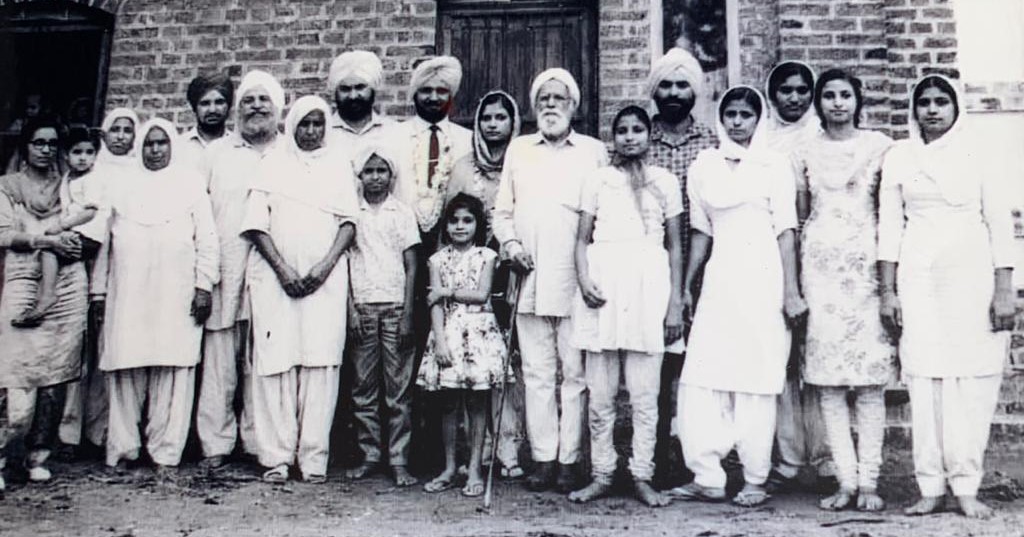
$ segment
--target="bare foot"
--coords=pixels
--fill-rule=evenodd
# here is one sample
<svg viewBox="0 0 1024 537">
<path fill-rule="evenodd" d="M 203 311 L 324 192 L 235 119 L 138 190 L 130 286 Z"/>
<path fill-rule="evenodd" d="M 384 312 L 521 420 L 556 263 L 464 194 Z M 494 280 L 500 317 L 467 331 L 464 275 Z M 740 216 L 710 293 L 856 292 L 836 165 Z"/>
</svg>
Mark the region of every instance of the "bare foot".
<svg viewBox="0 0 1024 537">
<path fill-rule="evenodd" d="M 904 514 L 910 516 L 918 516 L 930 514 L 938 512 L 944 509 L 944 496 L 931 497 L 926 496 L 923 497 L 917 502 L 904 510 Z"/>
<path fill-rule="evenodd" d="M 571 492 L 568 496 L 569 500 L 575 503 L 585 503 L 603 496 L 607 494 L 611 487 L 610 483 L 603 480 L 595 479 L 592 482 L 582 489 Z"/>
<path fill-rule="evenodd" d="M 25 309 L 19 316 L 14 318 L 11 322 L 12 326 L 20 328 L 30 328 L 38 326 L 42 323 L 44 317 L 52 306 L 56 304 L 57 298 L 55 294 L 41 294 L 38 298 L 34 306 Z"/>
<path fill-rule="evenodd" d="M 396 486 L 401 487 L 406 487 L 414 485 L 419 481 L 407 471 L 406 465 L 394 465 L 392 467 L 393 475 Z"/>
<path fill-rule="evenodd" d="M 975 496 L 957 496 L 956 498 L 960 509 L 966 517 L 976 519 L 988 519 L 995 515 L 993 509 L 979 501 Z"/>
<path fill-rule="evenodd" d="M 667 505 L 672 501 L 669 497 L 655 490 L 649 481 L 635 480 L 634 486 L 636 497 L 643 503 L 649 507 L 662 507 Z"/>
<path fill-rule="evenodd" d="M 853 503 L 853 499 L 855 495 L 853 491 L 841 489 L 832 495 L 822 499 L 819 503 L 819 507 L 824 510 L 837 511 L 845 509 Z"/>
<path fill-rule="evenodd" d="M 733 496 L 732 503 L 742 507 L 755 507 L 763 504 L 771 497 L 762 485 L 755 485 L 747 483 L 736 496 Z"/>
<path fill-rule="evenodd" d="M 346 478 L 353 480 L 360 480 L 368 477 L 372 475 L 377 471 L 378 465 L 377 461 L 365 461 L 359 466 L 346 471 Z"/>
<path fill-rule="evenodd" d="M 862 488 L 859 492 L 857 500 L 857 509 L 861 511 L 870 512 L 878 512 L 885 509 L 885 502 L 877 493 L 875 489 Z"/>
</svg>

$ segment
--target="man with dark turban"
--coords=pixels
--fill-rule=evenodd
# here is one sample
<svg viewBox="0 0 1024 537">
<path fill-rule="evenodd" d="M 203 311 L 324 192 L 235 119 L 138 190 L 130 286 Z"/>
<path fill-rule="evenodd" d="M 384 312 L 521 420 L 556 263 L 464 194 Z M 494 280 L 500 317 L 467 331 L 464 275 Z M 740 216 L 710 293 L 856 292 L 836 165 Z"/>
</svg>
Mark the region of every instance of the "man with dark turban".
<svg viewBox="0 0 1024 537">
<path fill-rule="evenodd" d="M 234 97 L 234 85 L 229 77 L 223 73 L 196 76 L 190 83 L 185 94 L 196 119 L 196 125 L 184 133 L 182 137 L 189 161 L 197 166 L 201 163 L 205 148 L 212 142 L 228 134 L 226 123 L 230 113 Z"/>
<path fill-rule="evenodd" d="M 657 113 L 653 118 L 648 158 L 651 165 L 666 168 L 678 178 L 682 192 L 684 228 L 681 235 L 684 253 L 688 251 L 689 205 L 686 190 L 688 168 L 700 151 L 718 146 L 718 140 L 714 130 L 695 119 L 692 113 L 697 100 L 703 96 L 704 74 L 699 61 L 682 48 L 675 47 L 668 50 L 665 55 L 654 61 L 647 82 L 647 90 L 657 109 Z M 672 420 L 676 407 L 675 401 L 676 387 L 682 369 L 683 355 L 666 352 L 662 364 L 655 460 L 656 467 L 655 484 L 662 488 L 681 484 L 685 467 L 682 463 L 680 450 L 674 444 L 671 436 Z"/>
</svg>

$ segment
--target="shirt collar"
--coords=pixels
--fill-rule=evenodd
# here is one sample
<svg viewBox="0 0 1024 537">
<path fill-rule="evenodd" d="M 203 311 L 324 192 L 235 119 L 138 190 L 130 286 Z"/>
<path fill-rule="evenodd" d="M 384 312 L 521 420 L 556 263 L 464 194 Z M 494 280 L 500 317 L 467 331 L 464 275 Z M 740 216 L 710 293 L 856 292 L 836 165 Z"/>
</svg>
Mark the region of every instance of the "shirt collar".
<svg viewBox="0 0 1024 537">
<path fill-rule="evenodd" d="M 417 133 L 429 132 L 431 126 L 436 125 L 443 134 L 448 135 L 451 124 L 447 116 L 435 124 L 428 122 L 416 114 L 412 119 Z"/>
<path fill-rule="evenodd" d="M 704 137 L 710 137 L 713 133 L 710 128 L 695 119 L 679 139 L 670 142 L 666 133 L 662 128 L 659 120 L 659 116 L 655 115 L 653 123 L 653 127 L 651 137 L 652 142 L 657 141 L 675 147 L 681 146 L 694 139 Z"/>
<path fill-rule="evenodd" d="M 565 145 L 572 146 L 578 146 L 580 135 L 573 129 L 571 129 L 567 137 L 559 143 L 555 144 L 549 141 L 539 132 L 532 134 L 533 140 L 533 145 L 546 145 L 550 147 L 557 148 L 561 147 Z"/>
<path fill-rule="evenodd" d="M 214 140 L 208 141 L 199 134 L 197 126 L 193 126 L 182 135 L 187 141 L 196 141 L 203 147 L 207 147 Z M 229 129 L 225 129 L 223 137 L 228 138 L 233 134 L 233 131 Z"/>
<path fill-rule="evenodd" d="M 371 111 L 371 119 L 363 128 L 358 130 L 354 128 L 343 119 L 341 118 L 339 113 L 335 111 L 333 116 L 334 124 L 334 128 L 341 129 L 354 134 L 359 135 L 366 133 L 374 128 L 383 126 L 383 118 L 375 112 Z"/>
<path fill-rule="evenodd" d="M 380 205 L 378 210 L 397 211 L 397 206 L 395 205 L 394 196 L 389 193 L 388 195 Z M 359 198 L 359 206 L 362 211 L 366 211 L 371 209 L 371 206 L 364 196 L 360 195 Z"/>
</svg>

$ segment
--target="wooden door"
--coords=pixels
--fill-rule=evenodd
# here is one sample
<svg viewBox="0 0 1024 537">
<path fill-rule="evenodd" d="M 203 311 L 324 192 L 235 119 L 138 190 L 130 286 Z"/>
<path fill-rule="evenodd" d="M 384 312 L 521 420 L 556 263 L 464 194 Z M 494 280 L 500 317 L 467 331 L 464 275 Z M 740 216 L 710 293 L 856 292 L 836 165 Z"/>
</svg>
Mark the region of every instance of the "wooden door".
<svg viewBox="0 0 1024 537">
<path fill-rule="evenodd" d="M 462 62 L 464 74 L 461 88 L 456 98 L 453 120 L 470 128 L 478 100 L 489 91 L 499 89 L 506 91 L 516 99 L 523 117 L 523 132 L 535 132 L 536 121 L 529 104 L 529 91 L 533 78 L 543 70 L 552 67 L 564 67 L 576 78 L 581 89 L 581 102 L 573 121 L 574 129 L 594 136 L 598 134 L 597 36 L 597 9 L 595 0 L 440 0 L 439 5 L 437 48 L 440 53 L 453 55 Z"/>
</svg>

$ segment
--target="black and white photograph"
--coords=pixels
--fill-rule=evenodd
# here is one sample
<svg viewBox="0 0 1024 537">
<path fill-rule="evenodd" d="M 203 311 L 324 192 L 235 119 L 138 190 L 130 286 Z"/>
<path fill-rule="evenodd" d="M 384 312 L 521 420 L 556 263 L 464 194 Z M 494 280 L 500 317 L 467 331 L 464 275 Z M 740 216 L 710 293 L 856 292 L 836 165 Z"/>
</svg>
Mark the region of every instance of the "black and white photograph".
<svg viewBox="0 0 1024 537">
<path fill-rule="evenodd" d="M 0 536 L 82 537 L 1024 537 L 1024 0 L 0 0 Z"/>
</svg>

